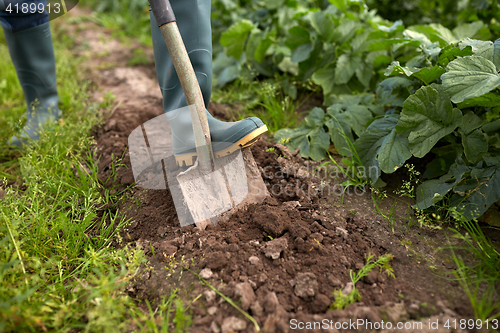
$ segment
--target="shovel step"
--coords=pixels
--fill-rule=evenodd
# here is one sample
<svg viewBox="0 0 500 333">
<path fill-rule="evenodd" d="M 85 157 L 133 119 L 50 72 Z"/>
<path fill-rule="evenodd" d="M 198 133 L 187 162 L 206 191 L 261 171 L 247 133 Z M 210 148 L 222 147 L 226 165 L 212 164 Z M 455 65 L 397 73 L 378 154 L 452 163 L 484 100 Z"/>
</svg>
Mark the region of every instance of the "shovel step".
<svg viewBox="0 0 500 333">
<path fill-rule="evenodd" d="M 223 150 L 214 152 L 215 157 L 219 158 L 227 156 L 231 154 L 239 149 L 244 149 L 248 148 L 257 142 L 260 137 L 265 134 L 268 130 L 267 126 L 265 125 L 258 128 L 254 131 L 247 135 L 231 146 Z M 195 163 L 197 155 L 195 152 L 181 155 L 175 155 L 176 164 L 180 167 L 190 167 Z"/>
</svg>

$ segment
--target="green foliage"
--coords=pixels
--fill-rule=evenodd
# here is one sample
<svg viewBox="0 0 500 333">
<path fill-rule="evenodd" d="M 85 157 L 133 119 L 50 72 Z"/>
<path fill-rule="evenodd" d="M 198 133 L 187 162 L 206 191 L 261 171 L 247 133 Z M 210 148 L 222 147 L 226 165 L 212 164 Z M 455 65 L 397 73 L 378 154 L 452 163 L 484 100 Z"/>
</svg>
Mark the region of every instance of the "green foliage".
<svg viewBox="0 0 500 333">
<path fill-rule="evenodd" d="M 52 26 L 58 70 L 60 105 L 64 113 L 64 122 L 46 129 L 38 142 L 20 150 L 3 149 L 3 144 L 22 124 L 25 108 L 24 99 L 4 43 L 0 43 L 0 63 L 6 84 L 0 96 L 0 118 L 3 124 L 0 134 L 1 187 L 5 192 L 0 202 L 0 305 L 0 331 L 17 332 L 51 331 L 66 332 L 78 330 L 116 332 L 127 331 L 135 323 L 129 316 L 133 311 L 142 316 L 132 300 L 123 290 L 136 274 L 144 258 L 141 249 L 127 246 L 117 250 L 110 245 L 127 221 L 112 208 L 118 203 L 121 193 L 111 194 L 97 177 L 97 167 L 91 147 L 94 143 L 90 135 L 91 129 L 101 122 L 101 111 L 99 105 L 89 105 L 89 81 L 82 79 L 80 68 L 83 59 L 70 54 L 72 42 L 64 38 L 66 32 L 56 21 Z M 99 216 L 97 207 L 110 206 Z"/>
<path fill-rule="evenodd" d="M 349 305 L 357 301 L 361 301 L 362 298 L 358 290 L 355 286 L 358 281 L 362 278 L 368 276 L 373 269 L 377 267 L 380 269 L 380 272 L 385 271 L 389 277 L 395 278 L 394 274 L 393 269 L 390 265 L 390 261 L 395 257 L 388 253 L 379 257 L 376 261 L 373 254 L 369 253 L 365 256 L 366 264 L 355 274 L 351 269 L 350 274 L 351 281 L 353 286 L 351 291 L 349 293 L 345 293 L 341 290 L 337 290 L 333 292 L 335 299 L 334 303 L 331 304 L 330 308 L 336 310 L 341 310 L 345 308 Z"/>
<path fill-rule="evenodd" d="M 497 160 L 499 156 L 500 102 L 500 42 L 483 41 L 470 38 L 489 38 L 490 32 L 482 21 L 459 24 L 452 30 L 436 23 L 405 28 L 400 21 L 393 23 L 382 20 L 359 1 L 339 0 L 324 8 L 289 5 L 284 11 L 291 14 L 282 26 L 278 17 L 267 30 L 277 32 L 262 62 L 255 67 L 256 58 L 248 57 L 251 37 L 248 37 L 238 63 L 242 68 L 251 67 L 260 75 L 279 70 L 282 63 L 293 69 L 287 73 L 299 81 L 310 79 L 322 88 L 326 110 L 315 108 L 296 129 L 285 128 L 275 132 L 275 140 L 286 143 L 291 149 L 300 149 L 301 156 L 317 160 L 325 159 L 331 143 L 340 154 L 349 157 L 357 155 L 362 166 L 371 171 L 364 176 L 374 186 L 384 185 L 380 180 L 381 175 L 396 172 L 411 156 L 429 161 L 424 176 L 427 180 L 417 188 L 417 209 L 426 209 L 439 203 L 445 196 L 450 198 L 449 203 L 464 213 L 467 218 L 479 217 L 495 202 L 500 199 L 500 192 L 491 189 L 497 184 Z M 254 22 L 254 32 L 261 28 Z"/>
<path fill-rule="evenodd" d="M 366 2 L 371 8 L 375 8 L 379 14 L 386 19 L 393 20 L 402 19 L 407 26 L 418 24 L 428 24 L 433 22 L 437 22 L 452 28 L 464 23 L 481 21 L 488 25 L 495 38 L 500 38 L 500 4 L 495 0 L 467 0 L 463 1 L 449 0 L 416 0 L 412 1 L 398 0 L 366 0 Z"/>
</svg>

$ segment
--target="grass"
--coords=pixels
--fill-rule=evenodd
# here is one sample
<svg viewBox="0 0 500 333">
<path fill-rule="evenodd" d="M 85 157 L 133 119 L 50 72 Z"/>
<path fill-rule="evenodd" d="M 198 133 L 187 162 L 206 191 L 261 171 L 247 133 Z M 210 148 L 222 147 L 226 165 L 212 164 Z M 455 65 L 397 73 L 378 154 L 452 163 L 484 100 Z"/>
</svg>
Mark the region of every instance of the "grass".
<svg viewBox="0 0 500 333">
<path fill-rule="evenodd" d="M 0 203 L 0 314 L 0 331 L 34 332 L 48 330 L 62 332 L 74 330 L 121 332 L 130 327 L 126 317 L 134 303 L 123 291 L 125 285 L 133 278 L 144 259 L 140 250 L 126 246 L 118 250 L 109 245 L 118 230 L 126 224 L 125 219 L 110 211 L 105 211 L 102 218 L 97 218 L 98 206 L 118 200 L 119 194 L 102 197 L 102 185 L 97 178 L 97 167 L 90 151 L 93 141 L 89 135 L 90 129 L 101 122 L 99 105 L 88 105 L 89 82 L 81 76 L 79 66 L 80 60 L 67 51 L 73 46 L 72 41 L 64 37 L 64 31 L 58 23 L 52 23 L 57 62 L 60 105 L 64 112 L 64 122 L 52 126 L 44 133 L 39 141 L 23 149 L 11 151 L 2 145 L 0 157 L 0 168 L 4 186 L 8 183 L 15 185 L 4 187 L 5 194 Z M 25 108 L 23 96 L 2 35 L 0 43 L 0 66 L 6 75 L 2 78 L 6 83 L 0 95 L 2 127 L 0 138 L 2 144 L 22 125 Z M 89 173 L 80 170 L 79 163 L 85 163 L 93 171 Z"/>
<path fill-rule="evenodd" d="M 94 22 L 111 31 L 113 36 L 125 40 L 132 38 L 136 38 L 142 45 L 152 46 L 150 27 L 150 22 L 148 4 L 147 0 L 134 0 L 130 1 L 118 0 L 107 1 L 87 0 L 81 0 L 78 4 L 92 8 L 93 12 L 86 19 Z"/>
<path fill-rule="evenodd" d="M 75 56 L 70 51 L 75 45 L 65 31 L 63 21 L 59 19 L 51 23 L 56 55 L 60 106 L 64 113 L 64 120 L 47 128 L 39 140 L 21 149 L 10 150 L 3 143 L 23 126 L 25 107 L 24 98 L 2 34 L 0 36 L 0 67 L 2 71 L 0 87 L 0 187 L 5 195 L 0 201 L 0 309 L 0 332 L 41 332 L 45 331 L 66 332 L 84 331 L 89 332 L 157 332 L 159 328 L 164 333 L 173 326 L 179 332 L 189 331 L 189 313 L 175 294 L 170 296 L 147 314 L 124 290 L 138 273 L 141 265 L 146 260 L 141 249 L 123 243 L 118 249 L 110 245 L 113 240 L 120 242 L 118 232 L 129 223 L 115 208 L 126 193 L 102 186 L 105 182 L 97 178 L 97 163 L 91 129 L 102 122 L 103 116 L 113 105 L 111 95 L 101 105 L 89 103 L 92 83 L 82 76 L 81 63 L 86 60 Z M 111 177 L 115 177 L 117 168 L 122 166 L 118 157 L 111 166 Z M 176 314 L 169 318 L 170 311 Z"/>
<path fill-rule="evenodd" d="M 477 222 L 466 219 L 463 215 L 455 211 L 453 214 L 463 227 L 465 234 L 453 229 L 454 236 L 462 241 L 464 245 L 460 247 L 445 247 L 452 250 L 452 258 L 458 268 L 453 272 L 457 280 L 466 293 L 473 309 L 475 318 L 483 320 L 490 319 L 500 319 L 500 296 L 498 293 L 500 286 L 500 253 L 487 238 L 482 229 Z M 472 267 L 468 266 L 461 255 L 459 255 L 459 251 L 471 255 L 475 263 Z"/>
</svg>

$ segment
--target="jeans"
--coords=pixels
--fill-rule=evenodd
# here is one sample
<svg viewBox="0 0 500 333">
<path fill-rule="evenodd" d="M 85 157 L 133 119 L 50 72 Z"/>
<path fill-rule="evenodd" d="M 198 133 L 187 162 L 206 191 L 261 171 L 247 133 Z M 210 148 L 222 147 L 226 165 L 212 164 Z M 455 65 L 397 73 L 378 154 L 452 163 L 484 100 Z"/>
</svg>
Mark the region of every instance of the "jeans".
<svg viewBox="0 0 500 333">
<path fill-rule="evenodd" d="M 13 11 L 10 13 L 6 11 L 0 11 L 0 23 L 4 29 L 8 29 L 16 32 L 39 26 L 48 22 L 49 20 L 49 14 L 45 11 L 41 13 L 38 10 L 39 4 L 43 4 L 44 8 L 47 4 L 47 0 L 0 0 L 0 5 L 2 5 L 2 1 L 6 9 L 11 3 L 10 9 Z M 28 10 L 28 13 L 22 13 L 22 4 L 26 4 L 25 3 L 29 5 L 34 3 L 36 5 L 36 9 L 33 13 Z M 19 13 L 15 12 L 19 9 Z"/>
</svg>

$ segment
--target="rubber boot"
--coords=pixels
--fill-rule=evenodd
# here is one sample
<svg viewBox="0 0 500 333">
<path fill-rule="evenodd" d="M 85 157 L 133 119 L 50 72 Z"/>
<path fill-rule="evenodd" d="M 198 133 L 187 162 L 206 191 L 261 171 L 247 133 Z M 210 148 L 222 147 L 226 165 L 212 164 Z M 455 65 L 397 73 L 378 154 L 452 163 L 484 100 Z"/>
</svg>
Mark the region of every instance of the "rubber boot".
<svg viewBox="0 0 500 333">
<path fill-rule="evenodd" d="M 172 143 L 174 154 L 179 165 L 186 166 L 192 165 L 196 159 L 196 154 L 193 131 L 189 112 L 187 108 L 187 102 L 162 34 L 152 13 L 150 13 L 151 26 L 156 70 L 160 88 L 163 96 L 163 107 L 172 130 Z M 206 108 L 209 104 L 212 88 L 212 45 L 210 15 L 211 7 L 211 0 L 171 0 L 170 2 L 176 17 L 178 26 L 201 88 Z M 207 111 L 208 120 L 213 148 L 216 157 L 225 156 L 240 148 L 246 148 L 255 143 L 260 136 L 267 132 L 267 127 L 258 117 L 252 117 L 236 122 L 224 122 L 216 119 Z"/>
<path fill-rule="evenodd" d="M 26 123 L 19 135 L 14 137 L 7 144 L 15 146 L 21 146 L 26 143 L 29 138 L 36 140 L 39 138 L 40 132 L 43 126 L 50 122 L 56 121 L 60 117 L 62 113 L 58 106 L 58 96 L 56 84 L 55 59 L 49 23 L 46 23 L 39 26 L 17 32 L 4 28 L 4 32 L 10 55 L 16 70 L 17 75 L 24 92 L 28 109 Z"/>
</svg>

